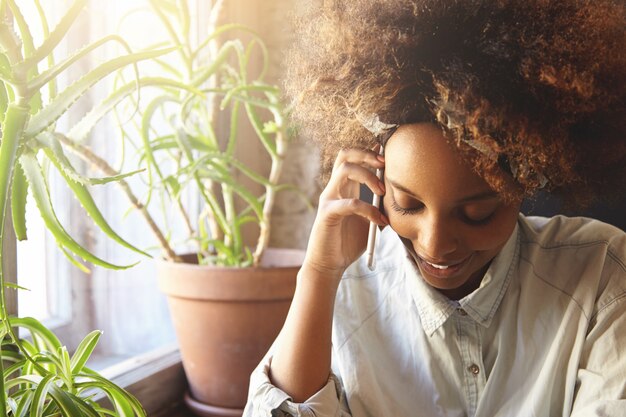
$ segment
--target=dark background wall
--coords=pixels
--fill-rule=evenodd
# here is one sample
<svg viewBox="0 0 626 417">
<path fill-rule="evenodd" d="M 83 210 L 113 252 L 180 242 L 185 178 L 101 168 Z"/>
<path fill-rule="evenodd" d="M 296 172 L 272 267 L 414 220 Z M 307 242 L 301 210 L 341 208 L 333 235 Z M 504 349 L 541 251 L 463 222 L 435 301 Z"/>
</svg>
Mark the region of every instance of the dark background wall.
<svg viewBox="0 0 626 417">
<path fill-rule="evenodd" d="M 546 193 L 540 193 L 535 200 L 528 200 L 523 203 L 521 211 L 527 215 L 552 216 L 558 214 L 562 214 L 570 216 L 581 216 L 594 218 L 606 222 L 626 231 L 626 196 L 614 204 L 599 203 L 592 206 L 585 210 L 571 211 L 564 210 L 560 200 Z"/>
</svg>

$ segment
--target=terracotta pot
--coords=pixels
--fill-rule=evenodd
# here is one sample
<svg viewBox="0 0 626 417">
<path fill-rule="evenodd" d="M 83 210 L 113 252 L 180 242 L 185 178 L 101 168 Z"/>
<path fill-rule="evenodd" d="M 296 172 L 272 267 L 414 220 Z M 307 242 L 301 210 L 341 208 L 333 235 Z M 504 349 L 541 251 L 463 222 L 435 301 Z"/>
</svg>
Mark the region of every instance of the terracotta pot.
<svg viewBox="0 0 626 417">
<path fill-rule="evenodd" d="M 200 415 L 240 415 L 246 402 L 250 374 L 260 361 L 280 331 L 289 308 L 295 289 L 297 273 L 304 257 L 304 251 L 287 249 L 267 249 L 261 268 L 232 268 L 194 265 L 195 255 L 184 256 L 190 263 L 157 262 L 159 288 L 168 296 L 169 307 L 179 344 L 184 368 L 189 384 L 191 397 L 187 404 Z M 209 407 L 202 407 L 197 403 L 204 403 Z"/>
</svg>

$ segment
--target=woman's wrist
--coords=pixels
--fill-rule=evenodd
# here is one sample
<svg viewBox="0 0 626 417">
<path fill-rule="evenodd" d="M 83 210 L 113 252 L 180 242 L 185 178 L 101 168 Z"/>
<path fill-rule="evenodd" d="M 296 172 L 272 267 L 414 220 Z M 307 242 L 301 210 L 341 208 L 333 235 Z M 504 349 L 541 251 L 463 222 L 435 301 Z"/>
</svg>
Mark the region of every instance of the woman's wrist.
<svg viewBox="0 0 626 417">
<path fill-rule="evenodd" d="M 346 268 L 330 268 L 310 260 L 305 259 L 301 268 L 298 274 L 298 282 L 305 280 L 318 283 L 321 285 L 332 284 L 336 288 Z"/>
</svg>

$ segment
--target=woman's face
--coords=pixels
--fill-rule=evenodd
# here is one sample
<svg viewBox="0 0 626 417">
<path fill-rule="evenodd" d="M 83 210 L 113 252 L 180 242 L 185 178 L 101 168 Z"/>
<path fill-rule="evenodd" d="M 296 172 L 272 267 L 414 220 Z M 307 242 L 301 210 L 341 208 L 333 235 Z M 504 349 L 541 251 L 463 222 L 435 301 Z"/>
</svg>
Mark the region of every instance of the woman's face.
<svg viewBox="0 0 626 417">
<path fill-rule="evenodd" d="M 462 298 L 478 287 L 491 261 L 502 248 L 514 230 L 520 203 L 504 204 L 496 193 L 460 159 L 439 128 L 431 124 L 402 125 L 392 136 L 385 149 L 385 185 L 384 208 L 389 218 L 391 227 L 402 237 L 410 241 L 418 258 L 417 263 L 423 278 L 432 286 L 452 299 Z"/>
</svg>

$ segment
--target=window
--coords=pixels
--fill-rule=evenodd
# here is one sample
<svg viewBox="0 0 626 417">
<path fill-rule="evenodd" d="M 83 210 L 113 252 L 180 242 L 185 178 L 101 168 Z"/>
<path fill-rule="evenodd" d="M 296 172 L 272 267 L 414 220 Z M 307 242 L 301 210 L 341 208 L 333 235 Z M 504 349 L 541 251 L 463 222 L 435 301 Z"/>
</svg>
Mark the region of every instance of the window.
<svg viewBox="0 0 626 417">
<path fill-rule="evenodd" d="M 72 351 L 82 338 L 93 329 L 104 330 L 91 366 L 100 369 L 124 359 L 175 344 L 175 338 L 165 298 L 157 289 L 154 262 L 140 255 L 120 247 L 102 234 L 86 215 L 63 180 L 51 169 L 50 187 L 57 215 L 70 234 L 85 247 L 105 260 L 118 264 L 130 264 L 141 261 L 136 267 L 121 271 L 113 271 L 94 266 L 89 273 L 82 272 L 70 263 L 57 247 L 52 236 L 45 228 L 33 201 L 29 201 L 27 217 L 28 240 L 17 244 L 18 284 L 31 290 L 18 292 L 18 315 L 36 317 L 50 327 Z M 120 32 L 136 49 L 158 40 L 160 27 L 155 20 L 151 22 L 140 10 L 147 7 L 144 0 L 131 1 L 90 2 L 61 46 L 65 55 L 111 32 Z M 91 188 L 92 194 L 113 229 L 138 248 L 147 248 L 154 244 L 145 223 L 134 210 L 129 210 L 130 205 L 114 183 Z M 116 121 L 112 116 L 101 122 L 87 139 L 92 147 L 112 165 L 116 164 L 121 152 Z M 87 96 L 80 99 L 58 123 L 58 130 L 65 131 L 82 118 L 88 108 L 107 96 L 115 79 L 111 77 L 100 82 Z M 91 68 L 106 60 L 114 45 L 107 44 L 90 56 L 79 61 L 70 68 L 66 79 L 59 79 L 59 85 L 67 85 Z M 57 0 L 42 0 L 42 4 L 52 29 L 72 2 L 67 1 L 62 8 Z M 206 16 L 211 2 L 190 2 L 198 17 L 195 24 L 200 25 L 201 16 Z M 104 176 L 77 159 L 72 159 L 73 165 L 87 177 Z M 29 21 L 38 21 L 34 3 L 24 2 L 23 13 Z M 131 179 L 134 190 L 140 195 L 144 192 L 140 181 Z M 36 46 L 41 43 L 42 33 L 33 25 Z M 57 61 L 64 56 L 56 56 Z"/>
<path fill-rule="evenodd" d="M 33 202 L 29 202 L 27 221 L 29 241 L 17 243 L 17 264 L 20 284 L 31 291 L 19 291 L 19 316 L 35 316 L 53 330 L 70 351 L 94 328 L 104 331 L 91 365 L 124 386 L 140 384 L 150 373 L 132 368 L 144 365 L 171 383 L 160 382 L 154 385 L 173 387 L 172 392 L 156 400 L 179 398 L 184 382 L 175 343 L 175 338 L 165 298 L 157 289 L 153 262 L 122 248 L 98 231 L 75 199 L 63 180 L 51 172 L 50 186 L 56 214 L 71 235 L 87 248 L 105 260 L 120 264 L 142 263 L 128 270 L 114 271 L 93 267 L 89 273 L 82 272 L 70 263 L 59 250 L 49 232 L 45 229 Z M 90 1 L 63 45 L 57 60 L 93 40 L 118 29 L 135 46 L 148 37 L 153 42 L 158 39 L 158 33 L 142 15 L 133 11 L 146 5 L 147 0 L 117 0 L 106 2 Z M 264 35 L 269 47 L 274 50 L 284 49 L 290 30 L 285 25 L 286 18 L 299 2 L 283 1 L 280 5 L 246 0 L 230 0 L 223 5 L 228 18 L 252 26 Z M 93 196 L 114 230 L 137 247 L 145 249 L 155 244 L 137 211 L 128 210 L 130 206 L 115 184 L 92 187 Z M 304 247 L 314 214 L 298 196 L 280 195 L 274 219 L 273 242 L 278 246 Z M 312 147 L 295 143 L 290 149 L 290 160 L 284 171 L 285 178 L 297 179 L 300 189 L 309 190 L 312 202 L 316 194 L 317 158 L 312 157 Z M 110 117 L 100 123 L 88 140 L 114 166 L 119 160 L 120 151 L 116 119 Z M 81 119 L 88 107 L 106 97 L 113 79 L 101 81 L 88 96 L 81 98 L 57 124 L 58 130 L 64 131 Z M 72 66 L 65 79 L 58 80 L 60 84 L 67 85 L 89 69 L 106 60 L 112 46 L 106 45 L 91 56 L 91 61 L 81 60 Z M 191 0 L 193 24 L 198 35 L 205 32 L 212 1 Z M 52 29 L 73 0 L 39 0 L 49 18 Z M 153 391 L 147 390 L 137 397 L 148 410 L 155 410 L 159 407 L 150 405 L 156 397 Z M 78 159 L 72 159 L 74 166 L 88 177 L 103 176 Z M 36 16 L 35 1 L 19 2 L 24 15 Z M 278 51 L 272 54 L 274 79 L 278 78 L 280 55 Z M 141 196 L 142 183 L 131 178 L 133 189 Z M 35 33 L 35 46 L 41 43 L 42 33 Z M 294 223 L 302 226 L 294 230 Z"/>
</svg>

